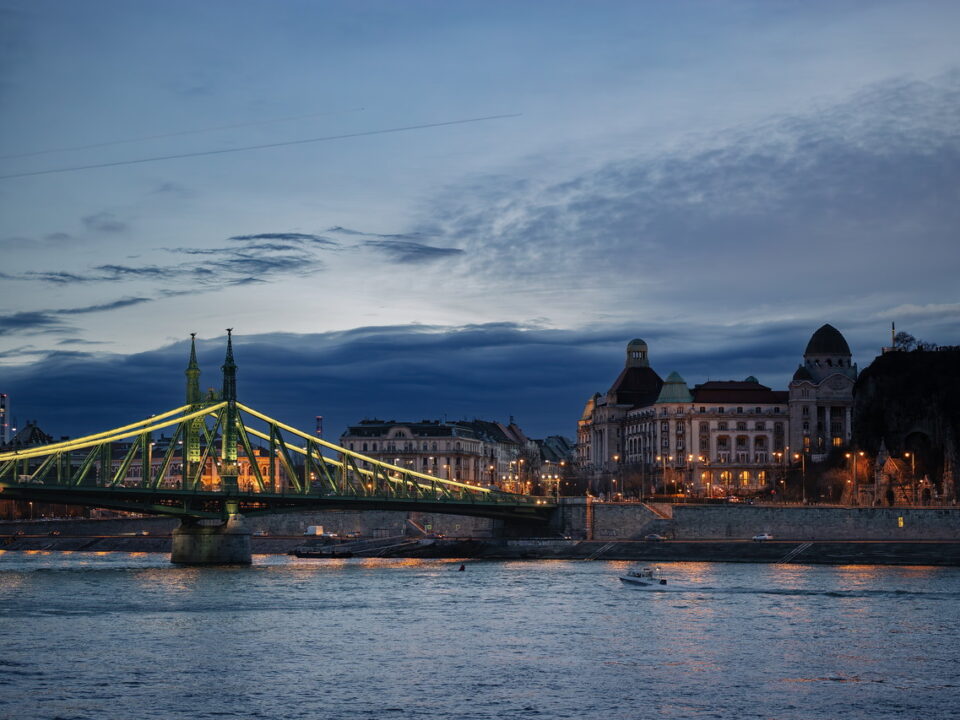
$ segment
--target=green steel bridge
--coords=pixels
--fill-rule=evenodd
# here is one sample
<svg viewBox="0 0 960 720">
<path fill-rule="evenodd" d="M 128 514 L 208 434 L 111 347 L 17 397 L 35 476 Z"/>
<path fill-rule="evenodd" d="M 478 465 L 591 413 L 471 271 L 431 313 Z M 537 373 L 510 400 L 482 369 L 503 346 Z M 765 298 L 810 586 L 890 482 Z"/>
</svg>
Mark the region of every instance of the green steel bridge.
<svg viewBox="0 0 960 720">
<path fill-rule="evenodd" d="M 545 523 L 556 506 L 552 499 L 514 494 L 425 474 L 346 449 L 282 423 L 237 401 L 232 338 L 229 329 L 222 392 L 201 395 L 195 341 L 191 342 L 185 405 L 121 427 L 72 440 L 0 453 L 0 499 L 69 504 L 178 517 L 186 523 L 243 516 L 326 509 L 421 511 Z"/>
</svg>

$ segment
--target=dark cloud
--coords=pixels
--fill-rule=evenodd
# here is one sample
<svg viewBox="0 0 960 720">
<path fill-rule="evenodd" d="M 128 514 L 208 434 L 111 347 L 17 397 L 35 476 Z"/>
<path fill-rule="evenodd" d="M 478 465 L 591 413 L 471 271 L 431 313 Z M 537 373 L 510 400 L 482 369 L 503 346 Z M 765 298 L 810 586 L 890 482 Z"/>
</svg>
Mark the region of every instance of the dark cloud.
<svg viewBox="0 0 960 720">
<path fill-rule="evenodd" d="M 22 312 L 6 315 L 0 315 L 0 336 L 21 335 L 44 333 L 58 333 L 75 332 L 75 328 L 63 321 L 62 316 L 89 314 L 110 311 L 150 302 L 150 298 L 138 297 L 129 297 L 106 303 L 78 307 Z"/>
<path fill-rule="evenodd" d="M 92 341 L 77 337 L 72 337 L 70 338 L 66 338 L 58 341 L 57 345 L 61 346 L 64 345 L 104 345 L 105 343 L 97 341 Z"/>
<path fill-rule="evenodd" d="M 168 248 L 167 252 L 204 258 L 201 264 L 192 263 L 178 263 L 167 265 L 142 265 L 108 264 L 95 266 L 90 273 L 55 271 L 33 271 L 14 276 L 6 276 L 10 279 L 37 280 L 62 285 L 103 282 L 142 281 L 186 282 L 193 284 L 187 292 L 200 293 L 223 287 L 260 281 L 266 282 L 276 277 L 291 274 L 301 276 L 322 270 L 324 265 L 311 248 L 299 247 L 299 239 L 293 246 L 279 242 L 249 242 L 245 245 L 216 248 Z M 157 289 L 162 295 L 184 294 L 169 287 Z"/>
<path fill-rule="evenodd" d="M 70 234 L 63 232 L 53 232 L 55 233 L 50 233 L 44 236 L 44 239 L 50 242 L 68 242 L 74 239 Z"/>
<path fill-rule="evenodd" d="M 82 221 L 87 229 L 94 232 L 107 233 L 117 233 L 125 231 L 129 226 L 115 217 L 114 213 L 103 211 L 95 214 L 83 217 Z"/>
<path fill-rule="evenodd" d="M 235 335 L 240 401 L 278 419 L 310 432 L 316 415 L 323 415 L 329 439 L 337 438 L 344 427 L 366 417 L 401 420 L 483 418 L 505 421 L 512 415 L 531 436 L 555 434 L 575 435 L 576 423 L 585 402 L 594 392 L 605 392 L 623 367 L 625 345 L 636 335 L 648 341 L 652 365 L 662 377 L 677 369 L 691 385 L 709 379 L 742 379 L 751 373 L 773 388 L 784 390 L 818 321 L 727 326 L 662 324 L 639 327 L 605 327 L 577 332 L 501 323 L 456 327 L 421 326 L 371 327 L 321 334 Z M 178 405 L 183 399 L 182 377 L 190 346 L 187 341 L 137 355 L 81 358 L 57 356 L 6 370 L 6 391 L 50 433 L 74 435 L 108 429 Z M 225 338 L 198 342 L 202 387 L 219 387 Z M 840 325 L 862 367 L 874 356 L 872 327 Z"/>
<path fill-rule="evenodd" d="M 66 331 L 67 326 L 57 317 L 55 312 L 43 311 L 30 311 L 28 312 L 21 312 L 5 315 L 0 315 L 0 336 L 6 336 L 16 334 L 32 334 Z"/>
<path fill-rule="evenodd" d="M 362 243 L 363 247 L 381 251 L 393 260 L 402 263 L 424 263 L 463 254 L 463 250 L 456 248 L 435 247 L 411 241 L 383 240 L 369 240 Z"/>
<path fill-rule="evenodd" d="M 111 302 L 77 308 L 71 308 L 58 310 L 57 313 L 65 315 L 84 314 L 116 310 L 153 301 L 149 298 L 141 297 L 131 297 L 129 298 L 124 298 Z"/>
<path fill-rule="evenodd" d="M 298 233 L 263 233 L 259 234 L 232 236 L 229 240 L 246 242 L 260 240 L 265 240 L 284 241 L 292 243 L 313 243 L 323 245 L 335 246 L 339 243 L 319 235 Z"/>
<path fill-rule="evenodd" d="M 52 271 L 46 272 L 37 272 L 31 271 L 18 276 L 17 279 L 34 279 L 57 284 L 72 284 L 89 282 L 100 278 L 92 276 L 86 276 L 73 273 Z"/>
<path fill-rule="evenodd" d="M 336 226 L 328 228 L 326 232 L 351 236 L 375 238 L 393 240 L 405 240 L 418 241 L 430 236 L 432 234 L 422 231 L 407 233 L 384 234 L 382 233 L 371 233 L 343 227 L 341 226 Z"/>
<path fill-rule="evenodd" d="M 143 266 L 138 267 L 112 264 L 98 266 L 94 268 L 103 274 L 97 279 L 104 280 L 137 279 L 166 279 L 175 277 L 179 274 L 177 267 Z"/>
</svg>

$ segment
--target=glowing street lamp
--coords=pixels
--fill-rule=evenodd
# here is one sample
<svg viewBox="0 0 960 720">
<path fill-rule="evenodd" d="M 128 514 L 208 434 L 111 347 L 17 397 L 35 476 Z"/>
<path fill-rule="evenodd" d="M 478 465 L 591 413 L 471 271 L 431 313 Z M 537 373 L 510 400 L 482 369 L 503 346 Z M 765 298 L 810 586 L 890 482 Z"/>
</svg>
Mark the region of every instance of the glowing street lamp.
<svg viewBox="0 0 960 720">
<path fill-rule="evenodd" d="M 857 456 L 864 457 L 864 451 L 858 451 L 860 452 L 849 453 L 845 453 L 845 457 L 852 460 L 852 479 L 853 491 L 856 492 L 857 482 L 857 475 L 856 466 Z M 876 493 L 876 487 L 875 489 L 875 495 Z"/>
<path fill-rule="evenodd" d="M 909 452 L 905 452 L 903 457 L 909 457 L 911 464 L 911 485 L 913 500 L 913 504 L 918 504 L 917 493 L 917 487 L 915 469 L 915 453 Z"/>
</svg>

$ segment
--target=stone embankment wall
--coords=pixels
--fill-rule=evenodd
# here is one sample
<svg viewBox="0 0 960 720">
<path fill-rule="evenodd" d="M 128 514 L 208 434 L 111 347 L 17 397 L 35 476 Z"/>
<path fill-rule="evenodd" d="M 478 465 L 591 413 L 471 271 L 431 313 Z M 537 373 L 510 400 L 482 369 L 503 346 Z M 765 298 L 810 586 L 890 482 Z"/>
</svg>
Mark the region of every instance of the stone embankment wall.
<svg viewBox="0 0 960 720">
<path fill-rule="evenodd" d="M 721 540 L 749 538 L 759 533 L 768 532 L 777 539 L 816 540 L 960 540 L 960 508 L 935 508 L 787 507 L 736 505 L 675 505 L 673 509 L 672 538 L 688 540 Z"/>
<path fill-rule="evenodd" d="M 748 539 L 765 532 L 783 540 L 960 540 L 960 508 L 896 508 L 745 505 L 642 505 L 638 503 L 602 503 L 582 498 L 565 499 L 552 527 L 560 535 L 592 540 L 621 540 L 640 539 L 651 532 L 678 540 L 729 540 Z"/>
</svg>

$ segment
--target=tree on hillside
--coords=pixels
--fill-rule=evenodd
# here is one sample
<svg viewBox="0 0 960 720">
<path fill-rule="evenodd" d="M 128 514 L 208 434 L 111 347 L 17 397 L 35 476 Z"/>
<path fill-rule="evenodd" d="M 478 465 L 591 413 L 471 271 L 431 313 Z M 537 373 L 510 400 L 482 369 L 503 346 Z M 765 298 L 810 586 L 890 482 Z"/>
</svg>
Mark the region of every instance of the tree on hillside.
<svg viewBox="0 0 960 720">
<path fill-rule="evenodd" d="M 931 351 L 937 349 L 937 344 L 916 339 L 913 335 L 903 331 L 896 333 L 894 340 L 894 348 L 904 351 L 911 351 L 916 350 Z"/>
</svg>

